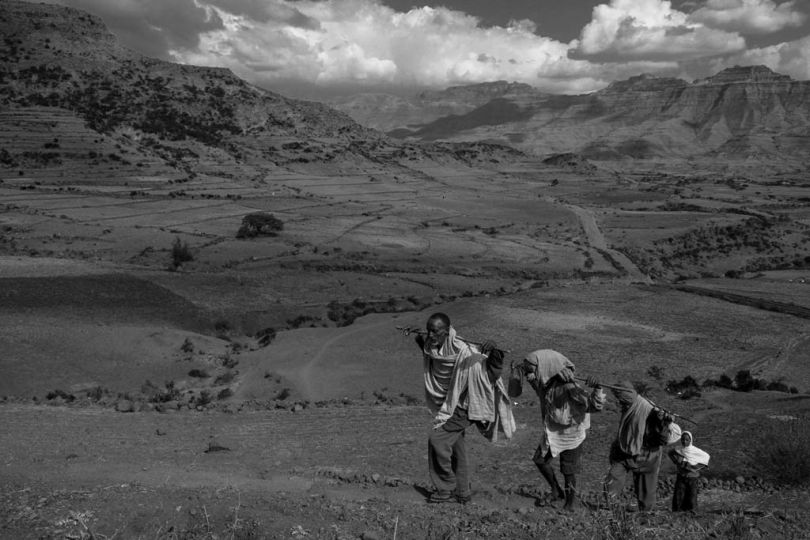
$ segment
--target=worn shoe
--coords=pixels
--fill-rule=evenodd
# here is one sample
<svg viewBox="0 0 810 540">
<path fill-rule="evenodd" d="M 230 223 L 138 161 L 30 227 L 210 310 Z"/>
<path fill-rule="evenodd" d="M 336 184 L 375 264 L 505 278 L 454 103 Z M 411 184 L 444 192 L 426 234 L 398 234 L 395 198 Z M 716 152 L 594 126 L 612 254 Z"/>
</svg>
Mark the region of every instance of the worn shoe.
<svg viewBox="0 0 810 540">
<path fill-rule="evenodd" d="M 466 504 L 472 501 L 472 494 L 468 493 L 463 495 L 461 494 L 456 494 L 456 501 L 461 504 Z"/>
<path fill-rule="evenodd" d="M 453 496 L 451 492 L 447 491 L 435 491 L 429 495 L 427 502 L 432 503 L 444 503 L 453 501 Z"/>
</svg>

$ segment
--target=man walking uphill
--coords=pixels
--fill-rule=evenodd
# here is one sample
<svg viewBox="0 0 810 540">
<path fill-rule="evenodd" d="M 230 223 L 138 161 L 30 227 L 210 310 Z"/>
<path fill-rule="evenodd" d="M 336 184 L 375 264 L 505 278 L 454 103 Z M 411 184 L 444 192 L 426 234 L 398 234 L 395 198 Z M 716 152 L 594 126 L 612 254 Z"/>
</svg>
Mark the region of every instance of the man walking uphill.
<svg viewBox="0 0 810 540">
<path fill-rule="evenodd" d="M 496 440 L 500 429 L 509 438 L 515 429 L 509 401 L 500 377 L 503 365 L 503 353 L 489 340 L 479 347 L 464 341 L 457 336 L 448 316 L 442 313 L 435 313 L 427 320 L 427 337 L 418 336 L 416 340 L 423 353 L 424 379 L 427 405 L 435 415 L 428 447 L 429 472 L 435 488 L 428 502 L 449 502 L 454 498 L 463 504 L 471 500 L 471 486 L 465 440 L 465 429 L 475 424 L 489 440 Z"/>
<path fill-rule="evenodd" d="M 617 435 L 610 449 L 610 467 L 605 483 L 605 491 L 608 499 L 618 496 L 623 489 L 627 472 L 632 472 L 634 490 L 640 511 L 653 510 L 655 503 L 658 477 L 662 454 L 661 447 L 678 440 L 681 434 L 681 428 L 673 422 L 673 417 L 655 406 L 635 391 L 628 380 L 620 384 L 621 389 L 613 390 L 621 409 L 621 415 Z"/>
<path fill-rule="evenodd" d="M 574 364 L 558 351 L 543 349 L 528 354 L 520 366 L 520 371 L 539 396 L 542 428 L 540 443 L 532 459 L 552 489 L 552 495 L 565 501 L 564 510 L 573 510 L 578 504 L 576 493 L 576 477 L 580 469 L 582 446 L 590 426 L 590 413 L 602 411 L 605 401 L 605 394 L 593 378 L 588 378 L 588 385 L 594 387 L 590 392 L 574 381 Z M 560 486 L 551 465 L 551 460 L 557 456 L 564 481 L 564 490 Z M 520 393 L 522 384 L 519 379 L 516 386 L 510 379 L 510 391 L 514 390 L 513 397 Z"/>
</svg>

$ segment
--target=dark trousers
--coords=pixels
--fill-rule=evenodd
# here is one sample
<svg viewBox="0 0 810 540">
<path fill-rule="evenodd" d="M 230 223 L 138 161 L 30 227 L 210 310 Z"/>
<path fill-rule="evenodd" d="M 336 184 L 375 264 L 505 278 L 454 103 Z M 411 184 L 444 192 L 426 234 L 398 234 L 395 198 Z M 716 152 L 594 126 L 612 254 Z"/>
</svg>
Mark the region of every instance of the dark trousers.
<svg viewBox="0 0 810 540">
<path fill-rule="evenodd" d="M 682 511 L 697 510 L 698 480 L 700 479 L 696 477 L 688 477 L 678 473 L 676 480 L 673 493 L 672 508 L 673 511 Z"/>
<path fill-rule="evenodd" d="M 465 437 L 465 430 L 471 423 L 467 418 L 465 410 L 457 408 L 452 417 L 441 427 L 432 431 L 428 443 L 428 456 L 430 477 L 437 491 L 442 492 L 453 492 L 462 497 L 470 495 L 471 491 L 471 486 L 469 478 L 469 468 Z"/>
<path fill-rule="evenodd" d="M 634 491 L 638 502 L 639 510 L 652 510 L 655 504 L 658 479 L 662 453 L 660 447 L 653 450 L 642 450 L 641 454 L 634 456 L 630 456 L 622 452 L 614 441 L 610 454 L 610 468 L 605 483 L 605 490 L 608 496 L 618 496 L 624 488 L 627 473 L 632 471 Z"/>
</svg>

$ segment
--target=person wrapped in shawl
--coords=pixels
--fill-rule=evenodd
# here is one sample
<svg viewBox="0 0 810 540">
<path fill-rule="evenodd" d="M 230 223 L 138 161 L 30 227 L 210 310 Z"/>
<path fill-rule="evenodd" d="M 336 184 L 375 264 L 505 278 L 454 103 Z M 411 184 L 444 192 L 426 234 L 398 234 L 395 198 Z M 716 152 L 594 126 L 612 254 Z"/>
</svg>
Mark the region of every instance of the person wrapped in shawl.
<svg viewBox="0 0 810 540">
<path fill-rule="evenodd" d="M 623 489 L 628 471 L 633 473 L 633 487 L 640 511 L 653 510 L 656 500 L 656 493 L 662 453 L 662 447 L 677 441 L 681 434 L 681 428 L 673 422 L 673 417 L 662 410 L 653 406 L 648 400 L 638 394 L 628 380 L 618 384 L 621 389 L 614 390 L 614 394 L 620 406 L 621 416 L 616 438 L 612 444 L 609 455 L 610 467 L 605 482 L 605 492 L 608 499 L 618 496 Z"/>
<path fill-rule="evenodd" d="M 428 408 L 435 414 L 432 431 L 428 443 L 429 473 L 435 489 L 428 502 L 447 502 L 454 499 L 464 504 L 471 499 L 471 486 L 465 439 L 465 429 L 474 424 L 491 441 L 496 440 L 500 431 L 509 439 L 515 427 L 510 404 L 500 377 L 503 365 L 503 353 L 489 340 L 478 348 L 459 338 L 447 315 L 436 312 L 427 321 L 427 337 L 417 336 L 417 343 L 422 350 L 426 401 Z"/>
<path fill-rule="evenodd" d="M 560 499 L 565 499 L 564 510 L 573 510 L 577 504 L 576 489 L 576 476 L 580 470 L 582 444 L 590 427 L 590 413 L 602 411 L 605 401 L 605 394 L 593 378 L 589 378 L 587 385 L 594 387 L 590 391 L 574 381 L 575 365 L 567 358 L 555 350 L 545 349 L 530 352 L 522 362 L 520 371 L 538 395 L 540 401 L 542 429 L 540 442 L 533 457 L 534 462 L 552 490 L 552 495 Z M 560 486 L 551 464 L 552 459 L 559 456 L 560 470 L 564 479 L 564 490 Z M 510 381 L 510 390 L 514 393 L 521 384 Z"/>
<path fill-rule="evenodd" d="M 681 437 L 679 445 L 669 451 L 669 457 L 677 467 L 677 474 L 673 494 L 672 511 L 697 511 L 697 500 L 700 471 L 708 467 L 710 457 L 709 454 L 693 445 L 693 435 L 688 431 L 683 431 Z"/>
</svg>

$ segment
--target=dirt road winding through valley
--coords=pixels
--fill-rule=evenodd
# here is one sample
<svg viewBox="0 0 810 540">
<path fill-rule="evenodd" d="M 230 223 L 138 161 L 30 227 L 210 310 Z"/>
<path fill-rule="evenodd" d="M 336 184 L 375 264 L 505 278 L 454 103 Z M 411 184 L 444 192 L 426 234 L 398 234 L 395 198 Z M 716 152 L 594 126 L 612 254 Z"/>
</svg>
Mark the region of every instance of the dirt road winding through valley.
<svg viewBox="0 0 810 540">
<path fill-rule="evenodd" d="M 607 242 L 604 235 L 600 229 L 592 210 L 579 206 L 568 203 L 564 203 L 552 197 L 546 197 L 545 200 L 553 204 L 561 205 L 570 210 L 576 215 L 582 227 L 587 239 L 589 246 L 603 254 L 609 255 L 612 263 L 619 270 L 624 270 L 633 281 L 650 282 L 650 278 L 645 274 L 627 257 L 622 253 L 610 247 Z"/>
</svg>

